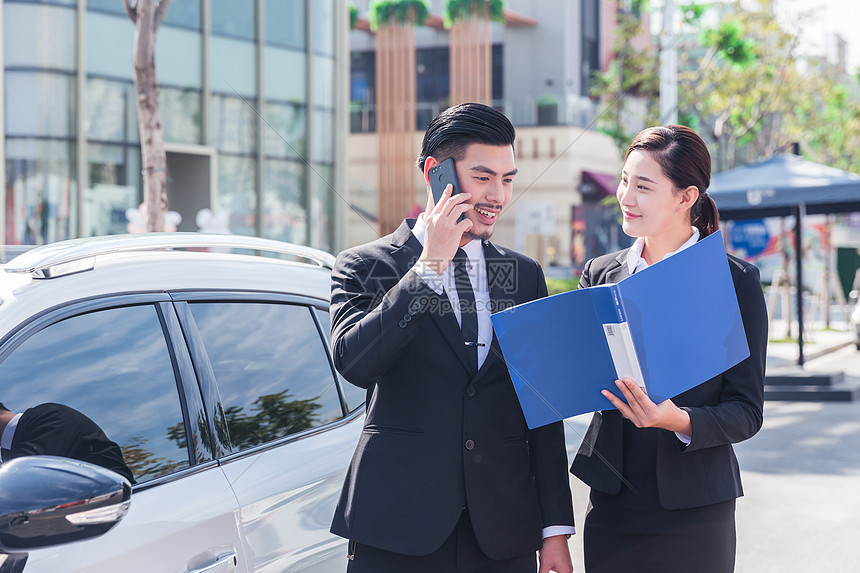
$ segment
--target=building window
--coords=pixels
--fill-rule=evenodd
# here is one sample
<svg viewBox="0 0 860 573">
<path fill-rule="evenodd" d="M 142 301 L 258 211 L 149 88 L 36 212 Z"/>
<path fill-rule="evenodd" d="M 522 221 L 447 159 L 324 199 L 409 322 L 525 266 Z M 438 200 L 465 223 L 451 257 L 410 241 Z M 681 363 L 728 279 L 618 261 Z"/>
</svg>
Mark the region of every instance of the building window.
<svg viewBox="0 0 860 573">
<path fill-rule="evenodd" d="M 5 239 L 7 244 L 27 244 L 38 245 L 71 238 L 76 219 L 77 191 L 75 168 L 75 145 L 68 141 L 58 140 L 18 138 L 6 137 L 6 168 L 7 210 Z"/>
<path fill-rule="evenodd" d="M 299 49 L 304 49 L 306 44 L 306 35 L 305 0 L 279 0 L 265 2 L 265 40 L 266 44 Z"/>
<path fill-rule="evenodd" d="M 253 41 L 256 37 L 256 0 L 211 0 L 211 25 L 213 34 Z"/>
<path fill-rule="evenodd" d="M 256 184 L 257 171 L 255 158 L 251 157 L 230 155 L 221 153 L 217 159 L 218 182 L 215 212 L 228 214 L 228 227 L 233 234 L 256 235 L 256 207 L 257 203 Z"/>
<path fill-rule="evenodd" d="M 270 101 L 266 102 L 265 111 L 266 125 L 263 126 L 265 153 L 266 157 L 303 159 L 307 157 L 306 139 L 306 106 Z"/>
<path fill-rule="evenodd" d="M 307 235 L 308 219 L 305 204 L 305 166 L 303 162 L 268 158 L 264 163 L 263 186 L 263 208 L 262 237 L 300 244 L 307 244 Z"/>
<path fill-rule="evenodd" d="M 81 236 L 90 236 L 127 233 L 128 229 L 128 221 L 125 211 L 138 207 L 141 196 L 140 153 L 138 146 L 94 144 L 90 143 L 87 148 L 87 172 L 83 200 Z"/>
<path fill-rule="evenodd" d="M 75 133 L 74 95 L 76 82 L 73 76 L 61 73 L 31 72 L 18 72 L 6 71 L 6 112 L 5 117 L 6 135 L 61 137 L 72 137 Z"/>
<path fill-rule="evenodd" d="M 7 3 L 2 6 L 4 23 L 3 30 L 4 62 L 6 67 L 21 67 L 71 71 L 75 69 L 76 12 L 72 9 L 53 6 Z M 74 6 L 74 1 L 66 3 Z"/>
<path fill-rule="evenodd" d="M 210 130 L 210 144 L 216 147 L 219 151 L 229 153 L 242 153 L 253 154 L 256 149 L 256 113 L 249 103 L 238 97 L 214 95 L 211 97 Z"/>
<path fill-rule="evenodd" d="M 85 118 L 86 134 L 88 139 L 103 142 L 137 142 L 139 137 L 133 84 L 129 82 L 115 81 L 92 77 L 87 79 L 87 85 Z"/>
<path fill-rule="evenodd" d="M 167 25 L 199 30 L 201 29 L 201 4 L 200 0 L 173 0 L 165 14 L 164 24 Z"/>
<path fill-rule="evenodd" d="M 199 92 L 195 90 L 180 89 L 161 86 L 159 90 L 159 100 L 163 131 L 163 137 L 166 142 L 196 144 L 200 142 L 201 136 L 201 97 Z"/>
</svg>

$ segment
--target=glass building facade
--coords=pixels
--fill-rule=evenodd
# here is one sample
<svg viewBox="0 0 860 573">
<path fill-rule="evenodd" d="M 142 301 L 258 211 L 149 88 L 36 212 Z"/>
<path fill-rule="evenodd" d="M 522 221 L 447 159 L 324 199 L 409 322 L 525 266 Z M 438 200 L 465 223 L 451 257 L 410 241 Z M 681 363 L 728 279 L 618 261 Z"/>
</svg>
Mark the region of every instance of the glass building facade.
<svg viewBox="0 0 860 573">
<path fill-rule="evenodd" d="M 195 214 L 206 207 L 225 218 L 230 232 L 255 235 L 309 245 L 331 251 L 334 247 L 337 98 L 336 73 L 344 64 L 336 53 L 336 7 L 345 13 L 342 0 L 172 0 L 156 39 L 156 66 L 162 124 L 168 152 L 170 210 L 181 206 L 182 230 L 197 230 Z M 4 0 L 2 4 L 3 61 L 4 243 L 40 244 L 74 237 L 127 232 L 127 210 L 136 208 L 142 200 L 141 162 L 132 65 L 134 26 L 126 15 L 122 0 Z M 198 173 L 207 173 L 205 190 L 193 190 L 183 182 L 202 180 Z"/>
</svg>

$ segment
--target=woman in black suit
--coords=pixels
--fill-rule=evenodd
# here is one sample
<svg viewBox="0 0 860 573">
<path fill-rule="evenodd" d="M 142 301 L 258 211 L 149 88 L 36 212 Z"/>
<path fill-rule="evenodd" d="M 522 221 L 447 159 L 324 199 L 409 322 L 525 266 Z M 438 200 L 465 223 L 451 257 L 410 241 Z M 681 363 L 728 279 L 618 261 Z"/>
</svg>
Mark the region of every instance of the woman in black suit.
<svg viewBox="0 0 860 573">
<path fill-rule="evenodd" d="M 767 326 L 765 306 L 757 268 L 730 255 L 729 263 L 751 356 L 720 375 L 669 400 L 655 405 L 633 380 L 615 381 L 626 401 L 605 390 L 604 395 L 616 409 L 596 412 L 570 471 L 591 487 L 590 506 L 583 531 L 586 573 L 710 572 L 723 573 L 734 571 L 735 549 L 735 499 L 743 494 L 737 461 L 731 445 L 753 436 L 761 428 Z M 617 193 L 623 216 L 623 232 L 637 239 L 631 248 L 590 260 L 584 267 L 579 287 L 616 282 L 687 247 L 719 228 L 717 207 L 707 194 L 712 166 L 706 145 L 694 131 L 684 126 L 662 126 L 643 130 L 628 148 Z M 709 326 L 696 321 L 696 308 L 689 308 L 689 336 Z"/>
</svg>

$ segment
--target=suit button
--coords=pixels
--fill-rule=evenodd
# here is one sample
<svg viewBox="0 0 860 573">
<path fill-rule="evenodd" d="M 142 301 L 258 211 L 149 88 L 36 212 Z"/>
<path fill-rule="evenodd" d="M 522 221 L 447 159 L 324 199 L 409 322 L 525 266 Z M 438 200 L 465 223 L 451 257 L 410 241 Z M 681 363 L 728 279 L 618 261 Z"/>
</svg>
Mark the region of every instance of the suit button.
<svg viewBox="0 0 860 573">
<path fill-rule="evenodd" d="M 407 326 L 407 322 L 403 320 L 402 319 L 399 323 L 399 325 L 401 328 L 405 328 Z"/>
<path fill-rule="evenodd" d="M 468 451 L 472 451 L 474 449 L 475 445 L 474 441 L 472 440 L 467 440 L 465 443 L 465 447 Z"/>
<path fill-rule="evenodd" d="M 411 304 L 410 306 L 410 310 L 413 314 L 417 312 L 421 308 L 421 304 L 418 300 L 414 300 Z"/>
<path fill-rule="evenodd" d="M 405 314 L 403 318 L 403 321 L 408 322 L 412 320 L 412 315 L 410 314 Z"/>
<path fill-rule="evenodd" d="M 466 391 L 467 396 L 470 397 L 474 397 L 476 393 L 474 386 L 469 386 Z"/>
</svg>

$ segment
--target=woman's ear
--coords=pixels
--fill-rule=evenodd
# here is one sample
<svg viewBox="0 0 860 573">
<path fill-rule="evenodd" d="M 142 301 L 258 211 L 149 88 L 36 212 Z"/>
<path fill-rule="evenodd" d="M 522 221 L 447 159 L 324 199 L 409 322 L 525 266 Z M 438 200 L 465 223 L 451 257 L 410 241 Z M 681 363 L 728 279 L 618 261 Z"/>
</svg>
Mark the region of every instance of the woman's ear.
<svg viewBox="0 0 860 573">
<path fill-rule="evenodd" d="M 690 210 L 699 198 L 699 191 L 697 187 L 692 185 L 681 191 L 680 196 L 680 201 L 678 205 L 678 211 L 681 212 Z"/>
</svg>

